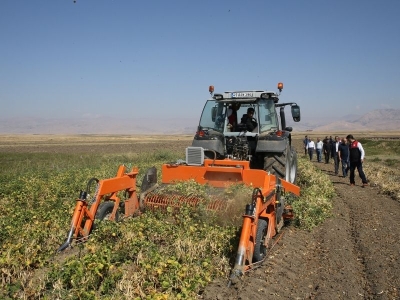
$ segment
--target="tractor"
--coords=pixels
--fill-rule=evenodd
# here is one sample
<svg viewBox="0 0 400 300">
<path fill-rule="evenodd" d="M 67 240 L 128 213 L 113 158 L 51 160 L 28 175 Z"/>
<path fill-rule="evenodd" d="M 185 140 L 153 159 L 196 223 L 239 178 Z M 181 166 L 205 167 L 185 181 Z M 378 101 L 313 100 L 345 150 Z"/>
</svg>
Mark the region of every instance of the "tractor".
<svg viewBox="0 0 400 300">
<path fill-rule="evenodd" d="M 297 165 L 297 154 L 292 144 L 291 135 L 292 127 L 286 127 L 285 106 L 291 106 L 291 113 L 294 122 L 300 122 L 300 107 L 295 103 L 279 103 L 279 97 L 284 85 L 279 82 L 278 87 L 279 92 L 254 90 L 250 91 L 233 91 L 220 94 L 214 93 L 214 86 L 209 87 L 211 98 L 205 103 L 196 134 L 192 143 L 192 147 L 202 147 L 205 151 L 205 157 L 213 159 L 229 159 L 250 161 L 251 168 L 264 170 L 285 180 L 292 183 L 296 183 Z M 249 122 L 249 113 L 254 112 Z M 279 107 L 279 116 L 276 112 Z"/>
</svg>

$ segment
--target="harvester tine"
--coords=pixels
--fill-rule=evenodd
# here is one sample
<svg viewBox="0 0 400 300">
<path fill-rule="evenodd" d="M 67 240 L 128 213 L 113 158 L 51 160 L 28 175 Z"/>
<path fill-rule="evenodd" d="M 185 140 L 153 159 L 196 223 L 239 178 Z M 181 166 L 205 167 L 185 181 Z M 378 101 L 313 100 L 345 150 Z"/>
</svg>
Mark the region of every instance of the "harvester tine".
<svg viewBox="0 0 400 300">
<path fill-rule="evenodd" d="M 68 248 L 69 247 L 71 247 L 71 243 L 74 231 L 75 231 L 75 228 L 73 227 L 71 227 L 71 229 L 65 242 L 57 249 L 57 253 L 61 252 Z"/>
<path fill-rule="evenodd" d="M 196 195 L 188 195 L 190 196 L 171 194 L 145 193 L 144 197 L 141 196 L 141 198 L 145 207 L 158 208 L 163 208 L 170 207 L 179 208 L 183 206 L 197 207 L 203 205 L 206 210 L 213 211 L 224 211 L 228 205 L 227 201 L 219 199 L 212 199 L 205 201 L 201 198 Z"/>
</svg>

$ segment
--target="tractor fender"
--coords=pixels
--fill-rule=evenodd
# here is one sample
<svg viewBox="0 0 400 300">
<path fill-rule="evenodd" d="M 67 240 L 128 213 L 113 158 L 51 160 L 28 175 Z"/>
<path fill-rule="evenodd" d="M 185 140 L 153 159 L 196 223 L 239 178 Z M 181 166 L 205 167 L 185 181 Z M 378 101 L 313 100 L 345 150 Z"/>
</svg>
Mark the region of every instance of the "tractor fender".
<svg viewBox="0 0 400 300">
<path fill-rule="evenodd" d="M 279 153 L 284 152 L 287 148 L 289 142 L 286 138 L 284 139 L 279 139 L 269 140 L 259 139 L 257 143 L 256 152 L 275 152 Z"/>
<path fill-rule="evenodd" d="M 281 135 L 277 135 L 277 132 L 262 134 L 258 137 L 256 152 L 266 152 L 283 153 L 291 143 L 291 136 L 290 132 L 286 131 L 282 131 Z"/>
</svg>

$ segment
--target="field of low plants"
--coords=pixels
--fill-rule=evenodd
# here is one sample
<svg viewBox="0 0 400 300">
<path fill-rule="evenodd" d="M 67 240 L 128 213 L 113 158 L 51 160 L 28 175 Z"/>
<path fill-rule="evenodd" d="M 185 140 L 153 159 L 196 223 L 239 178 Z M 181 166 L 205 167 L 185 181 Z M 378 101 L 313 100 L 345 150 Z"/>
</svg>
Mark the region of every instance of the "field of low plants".
<svg viewBox="0 0 400 300">
<path fill-rule="evenodd" d="M 382 193 L 390 196 L 395 199 L 400 201 L 400 139 L 370 139 L 364 138 L 360 140 L 365 150 L 366 156 L 364 166 L 365 173 L 372 186 L 379 186 Z"/>
<path fill-rule="evenodd" d="M 68 232 L 75 202 L 80 190 L 84 188 L 89 178 L 96 177 L 100 179 L 114 177 L 119 165 L 136 166 L 140 169 L 138 183 L 147 169 L 153 166 L 160 170 L 162 163 L 175 161 L 182 158 L 184 151 L 157 150 L 141 155 L 134 154 L 120 155 L 92 153 L 48 153 L 0 152 L 0 257 L 0 299 L 193 299 L 210 282 L 216 277 L 228 278 L 236 252 L 241 222 L 220 222 L 220 218 L 211 215 L 205 218 L 199 210 L 182 207 L 179 212 L 173 210 L 149 212 L 135 218 L 128 218 L 117 223 L 104 221 L 99 224 L 88 241 L 57 255 L 56 250 L 64 241 Z M 317 169 L 307 160 L 300 157 L 298 183 L 301 188 L 301 197 L 291 199 L 296 215 L 294 225 L 309 230 L 331 215 L 331 199 L 335 191 L 327 176 Z M 248 187 L 237 185 L 225 191 L 225 198 L 250 199 L 251 191 Z M 203 194 L 202 187 L 189 182 L 180 184 L 179 189 L 190 193 Z M 230 212 L 229 219 L 240 221 L 244 206 L 237 212 Z"/>
</svg>

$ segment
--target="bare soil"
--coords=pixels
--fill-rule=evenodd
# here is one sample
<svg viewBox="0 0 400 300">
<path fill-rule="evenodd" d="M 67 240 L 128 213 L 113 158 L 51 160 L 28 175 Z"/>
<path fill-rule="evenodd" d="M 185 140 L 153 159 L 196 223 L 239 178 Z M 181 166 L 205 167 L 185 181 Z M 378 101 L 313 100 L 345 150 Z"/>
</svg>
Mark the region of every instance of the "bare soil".
<svg viewBox="0 0 400 300">
<path fill-rule="evenodd" d="M 337 196 L 333 198 L 333 216 L 310 232 L 299 229 L 291 225 L 284 228 L 282 237 L 269 254 L 268 258 L 261 267 L 248 273 L 235 285 L 228 287 L 227 280 L 215 280 L 201 292 L 200 299 L 334 299 L 400 299 L 400 203 L 386 196 L 381 195 L 377 187 L 361 187 L 361 181 L 358 177 L 356 186 L 349 186 L 349 179 L 335 176 L 333 164 L 315 163 L 314 164 L 330 177 L 335 187 Z M 107 137 L 94 141 L 87 137 L 62 140 L 55 136 L 41 137 L 33 141 L 26 139 L 26 143 L 3 136 L 0 142 L 0 152 L 75 152 L 82 153 L 90 151 L 97 153 L 118 153 L 135 152 L 140 153 L 162 148 L 183 150 L 191 144 L 191 137 L 151 138 L 145 142 L 143 136 L 137 139 L 129 138 L 123 141 Z"/>
<path fill-rule="evenodd" d="M 337 194 L 333 199 L 333 216 L 310 232 L 289 226 L 284 229 L 283 235 L 269 254 L 268 258 L 261 267 L 245 274 L 240 282 L 228 288 L 226 280 L 218 280 L 207 286 L 200 297 L 202 299 L 321 299 L 400 299 L 400 203 L 389 197 L 381 195 L 378 188 L 369 186 L 364 188 L 361 185 L 361 179 L 356 178 L 356 186 L 349 186 L 349 179 L 334 175 L 334 163 L 327 164 L 314 161 L 315 165 L 329 176 L 334 185 Z"/>
</svg>

